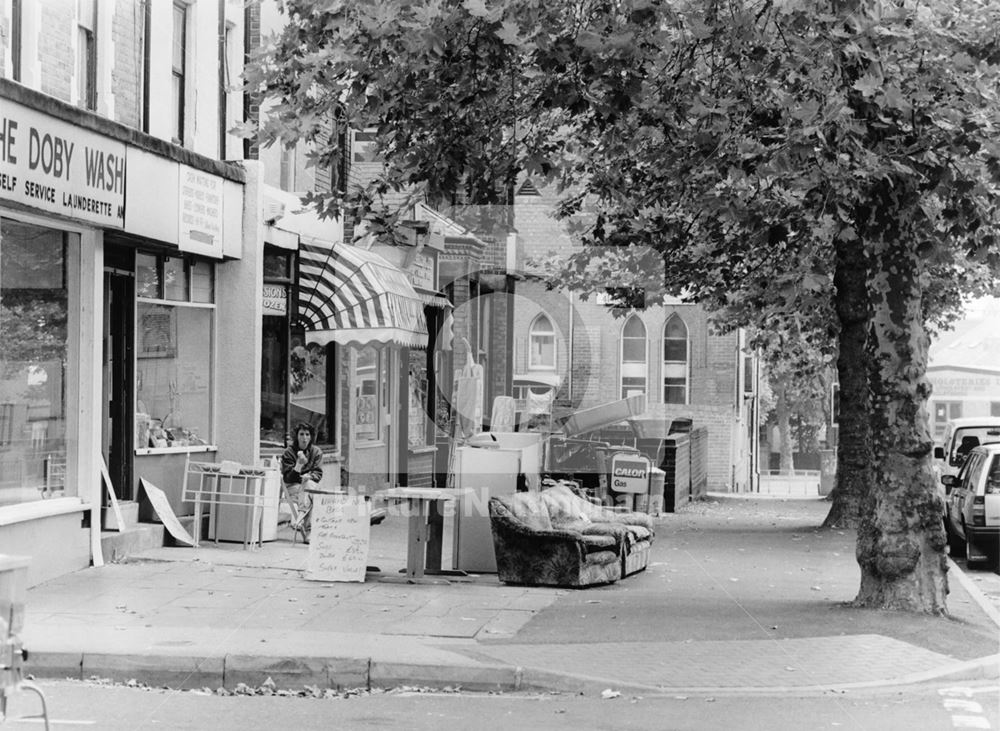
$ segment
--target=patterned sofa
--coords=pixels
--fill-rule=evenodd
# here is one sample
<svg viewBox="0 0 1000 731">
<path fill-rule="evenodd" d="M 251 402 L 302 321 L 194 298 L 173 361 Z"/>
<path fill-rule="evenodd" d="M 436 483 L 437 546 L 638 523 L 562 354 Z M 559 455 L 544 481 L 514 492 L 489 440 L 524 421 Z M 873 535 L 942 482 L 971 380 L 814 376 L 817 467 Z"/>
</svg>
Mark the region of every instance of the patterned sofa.
<svg viewBox="0 0 1000 731">
<path fill-rule="evenodd" d="M 525 492 L 490 498 L 489 509 L 499 580 L 511 584 L 581 587 L 614 582 L 646 567 L 653 535 L 651 518 L 644 513 L 620 513 L 593 504 L 577 495 L 567 486 L 561 484 L 539 492 Z"/>
</svg>

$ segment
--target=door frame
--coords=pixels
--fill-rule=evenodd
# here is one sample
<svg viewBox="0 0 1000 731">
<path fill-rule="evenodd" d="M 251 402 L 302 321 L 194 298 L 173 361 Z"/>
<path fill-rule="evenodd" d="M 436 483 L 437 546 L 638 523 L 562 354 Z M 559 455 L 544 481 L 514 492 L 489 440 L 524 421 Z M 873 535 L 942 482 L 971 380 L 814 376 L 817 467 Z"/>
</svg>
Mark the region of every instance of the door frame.
<svg viewBox="0 0 1000 731">
<path fill-rule="evenodd" d="M 133 258 L 134 250 L 118 249 L 118 257 L 107 257 L 103 275 L 104 301 L 102 324 L 102 427 L 101 450 L 118 499 L 134 500 L 135 372 L 135 282 L 134 267 L 126 270 L 119 261 L 107 264 L 108 258 Z M 102 490 L 102 504 L 107 502 L 107 494 Z"/>
</svg>

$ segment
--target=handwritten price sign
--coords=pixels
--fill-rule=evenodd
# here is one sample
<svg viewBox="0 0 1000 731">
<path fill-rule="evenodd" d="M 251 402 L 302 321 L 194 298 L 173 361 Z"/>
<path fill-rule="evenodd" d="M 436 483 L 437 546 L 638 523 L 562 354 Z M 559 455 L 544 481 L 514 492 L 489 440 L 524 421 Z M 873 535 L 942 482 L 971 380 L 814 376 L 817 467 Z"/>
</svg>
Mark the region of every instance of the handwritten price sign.
<svg viewBox="0 0 1000 731">
<path fill-rule="evenodd" d="M 339 582 L 363 582 L 365 578 L 370 538 L 369 507 L 363 495 L 336 494 L 314 495 L 312 511 L 312 526 L 305 578 L 309 580 Z"/>
</svg>

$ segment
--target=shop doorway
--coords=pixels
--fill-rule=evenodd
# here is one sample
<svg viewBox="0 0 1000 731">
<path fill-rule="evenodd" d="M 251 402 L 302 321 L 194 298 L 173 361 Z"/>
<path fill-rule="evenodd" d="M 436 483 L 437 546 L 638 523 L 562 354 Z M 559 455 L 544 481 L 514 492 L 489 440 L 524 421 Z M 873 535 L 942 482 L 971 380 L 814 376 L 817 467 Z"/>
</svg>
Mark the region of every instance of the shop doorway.
<svg viewBox="0 0 1000 731">
<path fill-rule="evenodd" d="M 102 452 L 118 498 L 124 500 L 134 500 L 133 476 L 134 446 L 134 373 L 135 309 L 134 250 L 109 246 L 105 253 L 102 367 L 103 380 L 102 415 Z"/>
</svg>

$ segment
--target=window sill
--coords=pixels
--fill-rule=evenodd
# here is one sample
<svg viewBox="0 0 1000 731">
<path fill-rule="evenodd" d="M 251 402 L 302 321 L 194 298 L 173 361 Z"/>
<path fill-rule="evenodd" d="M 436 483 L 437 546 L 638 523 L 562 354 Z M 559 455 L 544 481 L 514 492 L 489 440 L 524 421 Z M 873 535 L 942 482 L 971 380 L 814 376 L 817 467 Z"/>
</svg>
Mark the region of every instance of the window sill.
<svg viewBox="0 0 1000 731">
<path fill-rule="evenodd" d="M 432 453 L 437 451 L 437 447 L 432 445 L 427 445 L 425 446 L 412 446 L 408 448 L 409 454 L 419 454 Z"/>
<path fill-rule="evenodd" d="M 163 447 L 155 448 L 143 448 L 135 450 L 135 456 L 150 455 L 175 454 L 217 452 L 217 447 L 213 445 L 195 445 L 193 446 Z"/>
<path fill-rule="evenodd" d="M 381 440 L 375 441 L 356 442 L 353 446 L 356 449 L 362 450 L 365 449 L 381 448 L 385 447 L 385 442 Z"/>
<path fill-rule="evenodd" d="M 90 505 L 83 503 L 79 497 L 63 497 L 11 505 L 0 508 L 0 526 L 4 526 L 44 518 L 85 511 L 90 509 Z"/>
</svg>

